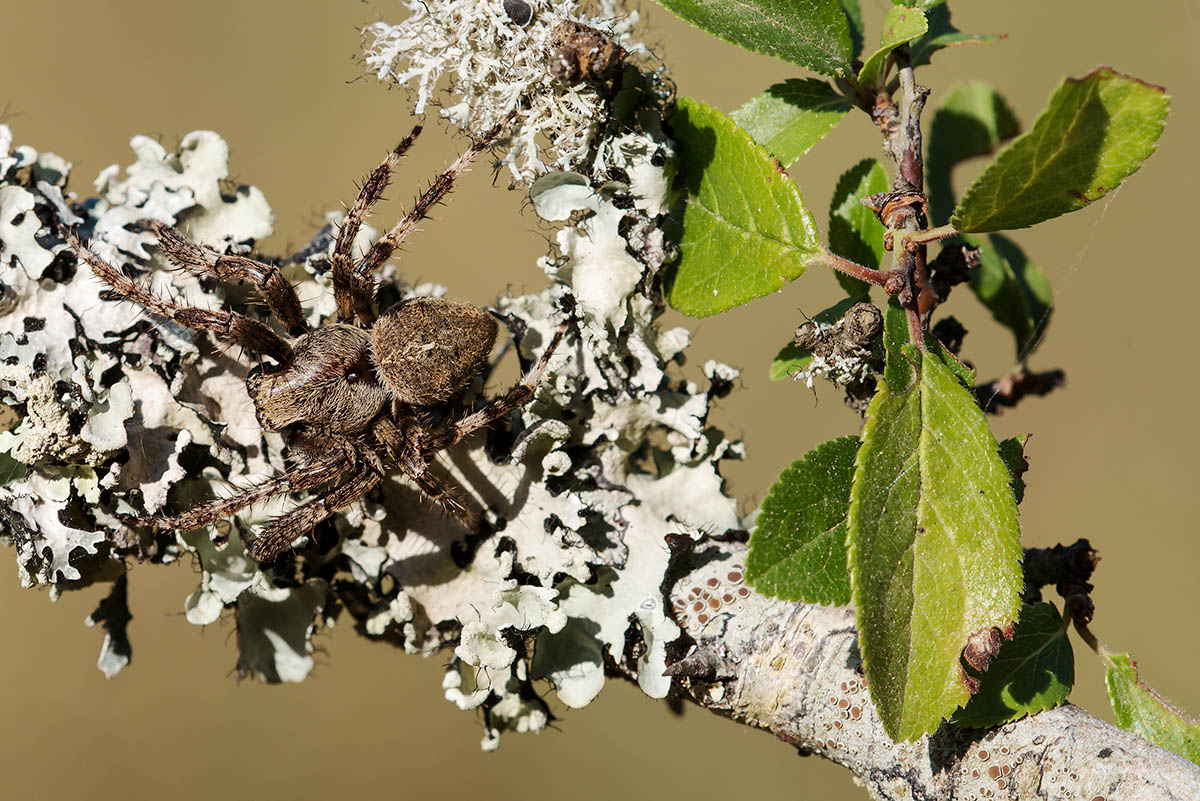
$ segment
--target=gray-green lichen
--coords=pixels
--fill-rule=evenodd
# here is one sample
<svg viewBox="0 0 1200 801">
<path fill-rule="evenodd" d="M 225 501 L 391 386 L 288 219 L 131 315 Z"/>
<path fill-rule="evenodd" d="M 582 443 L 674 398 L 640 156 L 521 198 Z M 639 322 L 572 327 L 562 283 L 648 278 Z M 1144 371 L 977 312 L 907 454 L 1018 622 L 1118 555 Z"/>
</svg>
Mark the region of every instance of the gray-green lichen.
<svg viewBox="0 0 1200 801">
<path fill-rule="evenodd" d="M 565 222 L 542 265 L 550 284 L 542 293 L 497 299 L 494 311 L 509 323 L 523 364 L 537 357 L 563 319 L 570 328 L 532 403 L 492 432 L 446 454 L 442 464 L 486 515 L 482 531 L 467 532 L 397 476 L 314 532 L 290 563 L 262 568 L 247 555 L 244 543 L 263 522 L 302 499 L 277 500 L 204 530 L 155 535 L 134 519 L 161 509 L 180 509 L 287 468 L 281 437 L 260 429 L 244 387 L 247 367 L 207 338 L 112 299 L 64 245 L 59 226 L 76 225 L 105 257 L 161 291 L 201 306 L 248 309 L 242 289 L 164 269 L 151 236 L 128 225 L 143 216 L 167 220 L 215 247 L 247 253 L 271 228 L 270 209 L 257 189 L 224 187 L 229 151 L 216 133 L 194 132 L 174 154 L 142 136 L 132 142 L 137 160 L 123 171 L 109 167 L 97 182 L 101 197 L 82 200 L 68 189 L 69 163 L 6 143 L 0 157 L 0 202 L 4 203 L 0 386 L 21 422 L 0 438 L 12 467 L 0 491 L 5 539 L 13 545 L 23 585 L 48 585 L 55 593 L 99 581 L 120 581 L 94 618 L 107 632 L 99 666 L 110 676 L 130 661 L 121 613 L 128 561 L 166 563 L 190 555 L 200 569 L 198 587 L 183 603 L 188 622 L 207 626 L 232 610 L 238 631 L 238 673 L 273 681 L 300 681 L 312 670 L 312 632 L 348 611 L 362 635 L 398 643 L 411 653 L 453 652 L 442 690 L 459 707 L 483 712 L 485 748 L 495 747 L 503 730 L 538 731 L 552 719 L 537 683 L 549 684 L 566 707 L 583 707 L 598 695 L 613 664 L 624 663 L 651 697 L 667 696 L 666 645 L 681 634 L 662 591 L 669 560 L 668 535 L 739 527 L 734 501 L 723 493 L 718 464 L 742 451 L 705 421 L 712 401 L 737 374 L 732 368 L 709 362 L 700 384 L 681 379 L 671 368 L 689 342 L 686 329 L 660 330 L 661 270 L 673 253 L 662 232 L 675 160 L 672 143 L 648 114 L 602 143 L 587 171 L 549 174 L 532 188 L 534 207 L 546 220 Z M 314 323 L 332 315 L 327 238 L 293 268 Z M 402 287 L 390 266 L 383 271 L 384 295 L 442 294 L 440 286 Z M 649 103 L 662 101 L 652 83 L 634 89 Z M 467 393 L 467 403 L 481 399 L 482 378 Z"/>
</svg>

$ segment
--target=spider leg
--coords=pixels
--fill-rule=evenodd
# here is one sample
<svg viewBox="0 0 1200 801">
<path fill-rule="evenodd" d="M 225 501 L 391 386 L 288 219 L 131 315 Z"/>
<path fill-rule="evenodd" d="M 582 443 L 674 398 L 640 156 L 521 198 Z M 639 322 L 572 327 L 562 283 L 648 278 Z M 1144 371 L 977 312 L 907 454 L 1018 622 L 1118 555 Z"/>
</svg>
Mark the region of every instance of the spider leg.
<svg viewBox="0 0 1200 801">
<path fill-rule="evenodd" d="M 332 255 L 332 278 L 339 322 L 348 322 L 354 318 L 356 308 L 364 303 L 370 307 L 375 292 L 370 276 L 359 276 L 354 271 L 353 245 L 363 222 L 373 205 L 380 199 L 388 184 L 391 172 L 422 131 L 421 126 L 416 126 L 369 176 L 364 183 L 354 204 L 347 213 L 342 223 Z"/>
<path fill-rule="evenodd" d="M 421 453 L 427 454 L 436 452 L 458 443 L 479 429 L 487 427 L 494 421 L 506 415 L 514 409 L 530 401 L 551 358 L 565 333 L 566 327 L 565 322 L 557 330 L 542 355 L 531 369 L 527 371 L 520 381 L 505 394 L 492 400 L 482 408 L 442 428 L 426 432 L 421 438 L 418 446 Z"/>
<path fill-rule="evenodd" d="M 473 530 L 474 522 L 472 516 L 462 500 L 462 492 L 451 479 L 439 477 L 431 471 L 428 458 L 421 454 L 419 448 L 420 437 L 426 432 L 423 427 L 414 423 L 406 426 L 404 432 L 395 424 L 384 417 L 375 422 L 374 432 L 396 464 L 428 498 L 438 504 L 452 517 Z"/>
<path fill-rule="evenodd" d="M 214 331 L 220 339 L 272 357 L 282 365 L 291 360 L 292 350 L 290 344 L 262 323 L 238 313 L 182 306 L 168 299 L 160 298 L 125 275 L 120 270 L 106 262 L 81 242 L 75 232 L 68 232 L 66 238 L 69 245 L 83 261 L 87 262 L 94 274 L 124 298 L 134 302 L 151 312 L 193 329 Z"/>
<path fill-rule="evenodd" d="M 254 284 L 272 312 L 287 328 L 291 336 L 303 335 L 309 328 L 296 292 L 279 268 L 247 257 L 220 253 L 213 248 L 195 243 L 186 237 L 176 228 L 160 221 L 142 218 L 137 224 L 156 232 L 162 252 L 171 263 L 193 274 L 199 275 L 210 273 L 225 281 L 249 281 Z"/>
<path fill-rule="evenodd" d="M 272 562 L 296 541 L 339 510 L 359 499 L 381 482 L 384 472 L 380 460 L 371 452 L 364 450 L 358 452 L 363 459 L 360 467 L 347 481 L 334 487 L 327 493 L 296 508 L 271 522 L 249 546 L 248 551 L 252 558 L 263 563 Z"/>
<path fill-rule="evenodd" d="M 375 291 L 373 274 L 407 238 L 421 221 L 426 218 L 430 210 L 450 192 L 457 177 L 467 170 L 478 154 L 489 147 L 509 121 L 508 117 L 478 139 L 443 172 L 437 176 L 428 188 L 421 194 L 408 214 L 389 231 L 377 240 L 363 258 L 353 269 L 353 293 L 354 313 L 366 324 L 372 323 L 377 317 L 374 300 Z M 344 315 L 339 304 L 339 320 L 350 319 Z"/>
<path fill-rule="evenodd" d="M 193 508 L 176 516 L 155 514 L 140 521 L 160 529 L 188 530 L 203 527 L 260 501 L 277 496 L 312 489 L 332 481 L 355 465 L 358 453 L 350 447 L 342 447 L 328 453 L 308 463 L 267 481 L 244 489 L 227 498 L 220 498 Z"/>
<path fill-rule="evenodd" d="M 424 460 L 414 460 L 410 462 L 402 462 L 400 466 L 404 473 L 414 482 L 424 495 L 439 505 L 446 513 L 469 528 L 474 530 L 474 518 L 461 499 L 461 493 L 454 483 L 447 478 L 438 476 L 431 471 L 429 463 Z"/>
</svg>

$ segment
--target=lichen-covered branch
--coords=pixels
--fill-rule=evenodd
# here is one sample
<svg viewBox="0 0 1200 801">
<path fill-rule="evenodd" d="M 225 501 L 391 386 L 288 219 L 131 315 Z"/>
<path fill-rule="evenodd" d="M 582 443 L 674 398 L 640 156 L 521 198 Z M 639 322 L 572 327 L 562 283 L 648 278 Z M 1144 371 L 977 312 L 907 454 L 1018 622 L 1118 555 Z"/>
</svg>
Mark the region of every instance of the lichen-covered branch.
<svg viewBox="0 0 1200 801">
<path fill-rule="evenodd" d="M 73 195 L 65 159 L 13 144 L 8 128 L 0 127 L 0 390 L 20 421 L 0 438 L 0 535 L 13 549 L 22 583 L 58 592 L 114 581 L 92 619 L 106 631 L 99 666 L 110 676 L 130 662 L 125 590 L 131 571 L 188 557 L 199 567 L 198 587 L 183 603 L 189 623 L 206 624 L 228 614 L 237 622 L 238 673 L 270 681 L 301 681 L 312 670 L 313 629 L 345 611 L 363 636 L 421 654 L 452 653 L 441 691 L 450 702 L 481 715 L 487 749 L 506 731 L 538 731 L 550 722 L 547 688 L 568 708 L 585 706 L 613 676 L 633 680 L 652 699 L 688 694 L 698 703 L 844 765 L 878 797 L 1171 799 L 1200 796 L 1200 769 L 1068 706 L 984 733 L 943 729 L 919 743 L 892 744 L 873 713 L 857 659 L 852 611 L 784 603 L 759 596 L 744 585 L 744 520 L 722 485 L 721 464 L 744 450 L 707 422 L 710 405 L 731 390 L 737 370 L 710 360 L 697 384 L 675 369 L 690 340 L 686 328 L 661 329 L 663 271 L 675 254 L 666 233 L 679 154 L 662 122 L 672 97 L 656 71 L 627 65 L 620 80 L 601 86 L 495 71 L 493 61 L 463 56 L 476 73 L 445 62 L 456 40 L 429 38 L 439 52 L 412 50 L 400 77 L 436 81 L 431 65 L 474 76 L 451 119 L 475 120 L 470 104 L 502 85 L 517 93 L 515 105 L 557 119 L 570 113 L 591 115 L 544 157 L 525 151 L 513 177 L 538 176 L 529 193 L 540 218 L 563 224 L 541 265 L 549 283 L 541 293 L 499 298 L 493 309 L 512 334 L 494 357 L 513 347 L 524 364 L 539 356 L 564 318 L 569 330 L 531 404 L 450 452 L 441 467 L 463 487 L 479 527 L 473 530 L 446 516 L 396 475 L 298 542 L 293 557 L 264 567 L 248 556 L 245 543 L 273 516 L 309 497 L 244 510 L 213 527 L 172 533 L 140 526 L 137 518 L 187 509 L 197 502 L 285 471 L 290 462 L 279 435 L 262 430 L 244 393 L 249 365 L 206 337 L 113 299 L 65 245 L 63 227 L 73 228 L 102 257 L 160 293 L 185 294 L 189 303 L 259 315 L 246 290 L 166 270 L 153 234 L 131 224 L 146 217 L 176 226 L 221 251 L 250 254 L 271 229 L 267 199 L 250 186 L 227 191 L 228 149 L 214 132 L 193 132 L 175 153 L 142 136 L 133 139 L 134 163 L 102 174 L 97 198 Z M 376 28 L 377 42 L 404 43 L 433 23 L 422 10 L 454 6 L 474 47 L 541 47 L 574 4 L 527 3 L 533 16 L 515 33 L 501 22 L 507 4 L 426 0 L 406 24 Z M 304 312 L 314 326 L 335 315 L 329 280 L 330 228 L 302 253 L 274 260 L 313 302 Z M 391 266 L 383 271 L 380 308 L 409 296 L 442 294 L 442 286 L 404 286 Z M 464 395 L 466 406 L 484 403 L 481 378 Z M 358 245 L 367 248 L 376 234 L 364 226 Z"/>
</svg>

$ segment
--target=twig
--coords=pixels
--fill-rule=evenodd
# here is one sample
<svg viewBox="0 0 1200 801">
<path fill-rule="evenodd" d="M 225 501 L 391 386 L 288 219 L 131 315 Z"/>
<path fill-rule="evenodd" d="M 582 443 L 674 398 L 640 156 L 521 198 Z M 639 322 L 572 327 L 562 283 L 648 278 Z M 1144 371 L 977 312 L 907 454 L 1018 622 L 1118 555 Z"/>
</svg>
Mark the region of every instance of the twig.
<svg viewBox="0 0 1200 801">
<path fill-rule="evenodd" d="M 817 261 L 843 273 L 872 284 L 886 288 L 892 275 L 890 272 L 872 269 L 840 256 L 824 248 L 818 255 Z"/>
<path fill-rule="evenodd" d="M 1041 372 L 1030 372 L 1022 366 L 1013 372 L 1001 378 L 976 386 L 974 390 L 977 402 L 987 414 L 1001 414 L 1003 408 L 1014 407 L 1027 396 L 1044 396 L 1065 384 L 1065 373 L 1060 368 Z"/>
</svg>

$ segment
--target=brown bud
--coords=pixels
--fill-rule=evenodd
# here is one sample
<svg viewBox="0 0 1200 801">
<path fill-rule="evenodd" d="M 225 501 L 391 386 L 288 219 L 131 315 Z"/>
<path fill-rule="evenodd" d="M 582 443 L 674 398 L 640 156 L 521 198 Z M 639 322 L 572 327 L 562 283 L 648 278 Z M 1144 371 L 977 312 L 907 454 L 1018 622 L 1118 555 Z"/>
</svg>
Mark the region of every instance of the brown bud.
<svg viewBox="0 0 1200 801">
<path fill-rule="evenodd" d="M 568 83 L 586 82 L 599 83 L 613 80 L 627 52 L 614 42 L 601 30 L 570 20 L 563 20 L 552 30 L 549 45 L 547 69 L 553 77 Z"/>
<path fill-rule="evenodd" d="M 881 333 L 883 326 L 883 317 L 881 312 L 873 303 L 864 302 L 853 305 L 843 316 L 845 337 L 848 341 L 863 347 L 868 347 L 872 340 Z"/>
<path fill-rule="evenodd" d="M 885 293 L 891 296 L 896 296 L 900 294 L 906 286 L 906 282 L 904 277 L 900 272 L 892 271 L 888 275 L 883 287 Z"/>
<path fill-rule="evenodd" d="M 996 626 L 978 631 L 970 636 L 966 646 L 963 651 L 963 659 L 969 666 L 978 672 L 982 673 L 986 671 L 992 659 L 998 652 L 1002 642 L 1003 632 Z M 1010 631 L 1008 638 L 1012 636 Z"/>
</svg>

